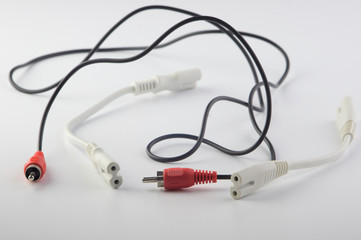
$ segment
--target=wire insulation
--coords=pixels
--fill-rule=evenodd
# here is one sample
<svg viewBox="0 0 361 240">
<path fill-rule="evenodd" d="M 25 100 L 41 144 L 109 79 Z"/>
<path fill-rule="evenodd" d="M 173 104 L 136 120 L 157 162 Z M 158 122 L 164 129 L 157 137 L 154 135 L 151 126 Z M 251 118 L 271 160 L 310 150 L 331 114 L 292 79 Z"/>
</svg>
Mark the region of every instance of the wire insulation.
<svg viewBox="0 0 361 240">
<path fill-rule="evenodd" d="M 118 98 L 127 94 L 135 92 L 134 91 L 134 87 L 127 87 L 119 90 L 110 95 L 101 101 L 85 111 L 76 117 L 68 123 L 65 129 L 65 133 L 69 140 L 75 145 L 83 149 L 85 149 L 89 142 L 75 135 L 72 131 L 75 128 L 84 121 L 96 113 L 104 107 L 110 103 Z"/>
<path fill-rule="evenodd" d="M 44 111 L 39 130 L 38 146 L 38 150 L 41 151 L 43 147 L 43 138 L 46 120 L 53 103 L 60 92 L 70 78 L 81 69 L 87 66 L 100 63 L 123 63 L 132 62 L 140 59 L 148 54 L 154 49 L 165 47 L 189 37 L 205 34 L 224 33 L 235 43 L 245 57 L 253 74 L 255 85 L 249 96 L 248 102 L 236 98 L 225 96 L 220 96 L 213 99 L 208 105 L 204 113 L 203 122 L 199 136 L 184 134 L 171 134 L 159 137 L 152 141 L 147 147 L 147 153 L 152 159 L 163 162 L 178 161 L 190 156 L 198 149 L 202 142 L 230 155 L 245 155 L 255 150 L 264 140 L 270 151 L 272 160 L 276 159 L 276 155 L 272 144 L 266 136 L 270 125 L 272 110 L 271 96 L 270 87 L 276 88 L 282 84 L 288 73 L 290 64 L 289 59 L 286 53 L 279 45 L 264 37 L 254 34 L 237 31 L 227 23 L 220 19 L 208 16 L 201 16 L 195 13 L 180 9 L 171 7 L 154 5 L 140 8 L 128 14 L 114 25 L 98 42 L 93 49 L 77 49 L 53 53 L 38 57 L 23 64 L 16 66 L 10 71 L 9 76 L 10 82 L 14 88 L 23 93 L 34 94 L 48 91 L 55 88 Z M 259 137 L 255 143 L 246 149 L 234 151 L 223 147 L 211 141 L 204 138 L 207 120 L 209 112 L 214 104 L 220 101 L 228 101 L 248 107 L 251 121 Z M 140 12 L 153 9 L 164 10 L 168 10 L 190 15 L 192 16 L 172 26 L 149 46 L 109 48 L 101 48 L 101 46 L 108 37 L 121 25 L 130 18 Z M 26 89 L 20 86 L 14 81 L 13 76 L 16 71 L 22 68 L 27 67 L 50 58 L 79 53 L 88 53 L 81 63 L 76 66 L 62 79 L 47 87 L 39 89 Z M 255 38 L 267 42 L 279 50 L 285 59 L 286 66 L 281 78 L 275 83 L 269 83 L 261 64 L 256 55 L 243 36 Z M 188 152 L 175 157 L 167 158 L 158 156 L 152 153 L 151 148 L 157 143 L 164 140 L 177 137 L 195 140 L 196 144 Z M 182 26 L 199 21 L 205 21 L 215 26 L 219 30 L 209 30 L 193 32 L 174 39 L 168 42 L 162 43 L 169 35 Z M 89 59 L 97 52 L 112 52 L 114 51 L 141 51 L 133 56 L 125 58 L 101 58 Z M 266 111 L 266 117 L 263 129 L 259 127 L 254 116 L 254 111 L 261 112 Z M 253 99 L 256 92 L 258 96 L 260 106 L 258 107 L 253 105 Z M 265 90 L 266 106 L 260 89 L 262 86 Z M 258 75 L 263 80 L 259 83 Z"/>
<path fill-rule="evenodd" d="M 315 167 L 327 164 L 335 161 L 339 159 L 344 153 L 349 146 L 351 142 L 351 137 L 350 135 L 346 135 L 343 139 L 341 145 L 335 152 L 319 157 L 308 159 L 306 160 L 288 161 L 288 166 L 289 170 L 295 170 L 309 168 Z"/>
</svg>

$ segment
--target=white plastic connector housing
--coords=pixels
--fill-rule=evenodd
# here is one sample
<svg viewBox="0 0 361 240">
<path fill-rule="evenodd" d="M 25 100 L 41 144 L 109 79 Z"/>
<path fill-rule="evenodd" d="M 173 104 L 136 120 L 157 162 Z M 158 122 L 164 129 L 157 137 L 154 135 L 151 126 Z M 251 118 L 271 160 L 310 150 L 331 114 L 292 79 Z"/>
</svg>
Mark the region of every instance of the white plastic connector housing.
<svg viewBox="0 0 361 240">
<path fill-rule="evenodd" d="M 235 199 L 239 199 L 244 197 L 254 192 L 269 182 L 288 173 L 288 165 L 286 161 L 271 161 L 269 162 L 263 163 L 252 166 L 232 174 L 231 179 L 234 185 L 230 188 L 230 192 L 231 196 Z"/>
<path fill-rule="evenodd" d="M 350 135 L 352 140 L 355 133 L 356 127 L 355 115 L 354 110 L 353 102 L 351 97 L 345 97 L 342 102 L 340 107 L 338 108 L 337 115 L 337 123 L 341 137 L 341 141 L 342 140 L 344 139 L 346 135 Z"/>
<path fill-rule="evenodd" d="M 95 144 L 91 143 L 86 146 L 85 150 L 87 154 L 87 155 L 93 162 L 99 173 L 107 183 L 111 185 L 111 187 L 116 188 L 118 188 L 122 183 L 122 177 L 117 175 L 120 169 L 119 165 L 107 154 L 99 147 Z"/>
<path fill-rule="evenodd" d="M 201 72 L 199 68 L 192 69 L 176 72 L 172 74 L 164 75 L 157 75 L 147 80 L 137 81 L 133 83 L 135 91 L 134 92 L 136 95 L 146 93 L 156 93 L 167 90 L 172 91 L 177 91 L 189 89 L 196 87 L 196 83 L 201 77 Z"/>
</svg>

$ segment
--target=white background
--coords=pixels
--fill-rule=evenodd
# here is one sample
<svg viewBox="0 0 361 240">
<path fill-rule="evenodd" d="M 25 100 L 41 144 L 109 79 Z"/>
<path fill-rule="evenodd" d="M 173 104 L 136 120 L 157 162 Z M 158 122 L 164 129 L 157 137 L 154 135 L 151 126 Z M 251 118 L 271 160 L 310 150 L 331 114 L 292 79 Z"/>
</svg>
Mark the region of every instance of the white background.
<svg viewBox="0 0 361 240">
<path fill-rule="evenodd" d="M 250 239 L 361 239 L 361 190 L 360 131 L 358 130 L 349 152 L 338 162 L 322 168 L 295 172 L 272 183 L 249 197 L 236 201 L 229 195 L 230 181 L 174 192 L 166 192 L 151 184 L 140 183 L 143 176 L 152 176 L 160 169 L 176 166 L 215 170 L 221 173 L 231 173 L 268 159 L 266 148 L 262 145 L 256 152 L 243 157 L 230 157 L 203 145 L 191 158 L 175 164 L 161 164 L 148 159 L 145 153 L 145 144 L 159 135 L 176 132 L 198 133 L 204 108 L 209 100 L 218 95 L 230 95 L 247 99 L 252 80 L 248 67 L 235 46 L 224 36 L 198 36 L 158 51 L 135 63 L 119 65 L 102 64 L 85 68 L 75 75 L 61 93 L 50 112 L 44 135 L 44 151 L 48 168 L 44 179 L 35 184 L 28 183 L 23 176 L 23 165 L 36 150 L 38 128 L 41 116 L 50 94 L 28 95 L 15 91 L 7 81 L 10 68 L 40 55 L 54 51 L 93 46 L 104 33 L 119 19 L 129 12 L 148 3 L 144 1 L 2 1 L 0 5 L 0 78 L 0 96 L 1 118 L 0 132 L 1 154 L 0 183 L 0 239 L 225 239 L 229 238 Z M 225 20 L 238 29 L 263 35 L 279 43 L 289 54 L 291 61 L 291 71 L 284 85 L 273 92 L 273 117 L 269 137 L 273 141 L 279 158 L 291 161 L 326 154 L 336 149 L 340 143 L 335 122 L 336 109 L 344 96 L 353 96 L 359 121 L 361 117 L 360 79 L 361 53 L 361 3 L 356 1 L 185 1 L 174 3 L 167 1 L 156 1 L 151 4 L 169 4 L 206 15 L 213 15 Z M 179 93 L 169 93 L 125 98 L 114 103 L 78 129 L 77 134 L 103 147 L 120 165 L 124 183 L 117 191 L 105 184 L 85 155 L 67 142 L 63 135 L 63 129 L 66 123 L 79 112 L 119 88 L 126 86 L 132 81 L 146 78 L 154 74 L 168 73 L 199 66 L 204 74 L 196 90 Z M 249 146 L 256 136 L 248 120 L 247 110 L 231 104 L 221 103 L 212 111 L 206 136 L 227 147 L 239 149 Z M 169 27 L 186 16 L 180 14 L 150 10 L 134 18 L 118 30 L 105 45 L 114 46 L 147 45 Z M 47 85 L 61 78 L 81 59 L 81 55 L 51 60 L 35 66 L 24 74 L 16 74 L 17 81 L 23 86 L 34 88 Z M 284 67 L 281 56 L 269 46 L 252 39 L 248 40 L 259 56 L 271 81 L 275 81 Z M 174 155 L 183 151 L 193 143 L 179 141 L 183 144 L 163 144 L 158 153 L 165 155 Z M 191 30 L 211 28 L 208 24 L 194 24 L 178 32 L 174 36 Z M 113 53 L 112 57 L 129 56 L 129 53 Z"/>
</svg>

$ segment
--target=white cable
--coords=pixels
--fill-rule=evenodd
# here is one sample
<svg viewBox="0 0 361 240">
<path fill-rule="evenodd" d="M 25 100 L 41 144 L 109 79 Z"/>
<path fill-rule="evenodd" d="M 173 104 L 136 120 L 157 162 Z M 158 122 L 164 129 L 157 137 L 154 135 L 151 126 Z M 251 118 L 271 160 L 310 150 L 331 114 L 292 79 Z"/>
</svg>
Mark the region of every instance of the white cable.
<svg viewBox="0 0 361 240">
<path fill-rule="evenodd" d="M 120 169 L 119 165 L 107 154 L 100 148 L 96 144 L 90 143 L 86 141 L 75 135 L 72 131 L 73 129 L 107 105 L 118 98 L 127 94 L 134 92 L 134 87 L 132 86 L 130 87 L 126 87 L 112 94 L 93 106 L 88 109 L 76 117 L 68 123 L 65 129 L 65 133 L 70 142 L 77 146 L 81 148 L 86 152 L 88 157 L 92 160 L 101 176 L 103 176 L 104 180 L 108 183 L 114 188 L 118 188 L 122 183 L 122 177 L 117 175 Z"/>
<path fill-rule="evenodd" d="M 130 93 L 133 93 L 135 90 L 134 86 L 129 86 L 131 87 L 126 87 L 115 92 L 99 102 L 82 113 L 73 119 L 66 125 L 65 132 L 66 136 L 69 140 L 70 142 L 79 147 L 83 149 L 85 149 L 88 144 L 88 142 L 84 140 L 79 137 L 75 136 L 72 130 L 76 127 L 81 123 L 96 113 L 110 103 L 120 97 Z"/>
<path fill-rule="evenodd" d="M 68 140 L 75 145 L 81 148 L 85 151 L 88 158 L 92 160 L 101 176 L 103 176 L 104 180 L 114 188 L 118 188 L 122 183 L 122 177 L 117 175 L 120 168 L 118 164 L 101 148 L 96 145 L 85 140 L 77 136 L 73 133 L 74 129 L 87 119 L 92 116 L 107 105 L 118 98 L 127 94 L 132 93 L 136 95 L 147 93 L 157 93 L 165 90 L 176 91 L 194 88 L 196 86 L 196 82 L 201 78 L 201 73 L 199 69 L 191 69 L 166 75 L 160 75 L 154 76 L 146 80 L 134 82 L 131 86 L 126 87 L 115 92 L 77 116 L 68 123 L 65 128 L 65 134 Z"/>
<path fill-rule="evenodd" d="M 295 170 L 309 168 L 315 167 L 330 163 L 335 161 L 342 157 L 342 156 L 348 147 L 351 142 L 351 136 L 347 135 L 343 140 L 340 147 L 334 152 L 330 154 L 323 156 L 315 158 L 305 160 L 289 161 L 288 162 L 288 169 L 291 170 Z"/>
<path fill-rule="evenodd" d="M 172 74 L 155 76 L 149 79 L 141 81 L 136 81 L 130 86 L 119 90 L 115 92 L 96 104 L 85 111 L 76 117 L 67 124 L 65 130 L 66 137 L 75 145 L 76 145 L 84 150 L 89 143 L 73 134 L 72 130 L 84 121 L 96 113 L 110 103 L 120 97 L 130 93 L 133 93 L 137 95 L 151 92 L 156 93 L 160 92 L 165 90 L 176 91 L 194 88 L 196 86 L 196 82 L 201 78 L 201 73 L 199 69 L 191 69 L 187 70 L 178 72 Z"/>
<path fill-rule="evenodd" d="M 342 156 L 352 141 L 356 128 L 355 115 L 352 100 L 350 97 L 346 97 L 342 102 L 341 106 L 337 112 L 337 121 L 342 143 L 338 150 L 330 154 L 323 156 L 306 160 L 290 161 L 280 161 L 280 160 L 258 164 L 247 168 L 232 174 L 231 179 L 234 185 L 230 189 L 231 196 L 235 199 L 240 199 L 252 193 L 269 182 L 288 173 L 288 170 L 294 170 L 315 167 L 330 163 L 335 161 L 342 157 Z"/>
<path fill-rule="evenodd" d="M 347 97 L 343 99 L 340 107 L 338 109 L 336 117 L 337 117 L 337 123 L 342 143 L 338 150 L 330 154 L 316 158 L 306 160 L 290 161 L 288 164 L 288 169 L 291 170 L 301 169 L 315 167 L 336 161 L 338 159 L 342 156 L 352 140 L 355 132 L 356 126 L 355 116 L 353 104 L 351 97 Z"/>
</svg>

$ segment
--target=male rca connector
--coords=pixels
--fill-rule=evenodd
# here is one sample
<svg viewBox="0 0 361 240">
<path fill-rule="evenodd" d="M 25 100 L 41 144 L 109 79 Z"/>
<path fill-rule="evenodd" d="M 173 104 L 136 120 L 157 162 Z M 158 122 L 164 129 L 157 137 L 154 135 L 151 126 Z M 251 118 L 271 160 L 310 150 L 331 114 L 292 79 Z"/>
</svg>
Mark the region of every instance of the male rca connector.
<svg viewBox="0 0 361 240">
<path fill-rule="evenodd" d="M 35 182 L 41 179 L 44 175 L 46 171 L 46 164 L 43 152 L 39 151 L 38 151 L 25 163 L 24 168 L 24 173 L 26 178 L 31 182 Z"/>
<path fill-rule="evenodd" d="M 147 183 L 156 182 L 159 187 L 163 187 L 168 190 L 174 190 L 191 187 L 196 184 L 200 184 L 215 183 L 218 181 L 216 180 L 230 179 L 232 175 L 218 175 L 216 171 L 195 170 L 188 168 L 169 168 L 162 171 L 158 171 L 156 177 L 143 177 L 143 183 Z"/>
</svg>

